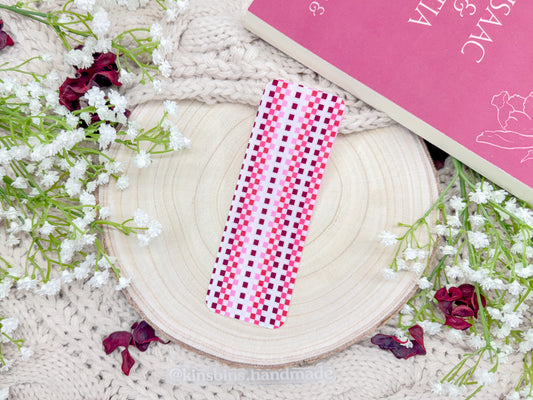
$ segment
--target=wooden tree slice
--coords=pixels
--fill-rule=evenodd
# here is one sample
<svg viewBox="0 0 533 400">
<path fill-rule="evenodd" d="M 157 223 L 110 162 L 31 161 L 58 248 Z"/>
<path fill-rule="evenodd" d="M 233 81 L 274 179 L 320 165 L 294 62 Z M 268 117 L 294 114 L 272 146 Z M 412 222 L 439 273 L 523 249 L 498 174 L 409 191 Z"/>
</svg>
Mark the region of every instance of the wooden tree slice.
<svg viewBox="0 0 533 400">
<path fill-rule="evenodd" d="M 181 102 L 178 126 L 191 141 L 191 149 L 155 158 L 152 167 L 140 170 L 134 165 L 132 152 L 124 149 L 116 150 L 116 156 L 125 162 L 131 188 L 121 192 L 111 185 L 100 193 L 101 203 L 111 206 L 113 220 L 123 220 L 131 217 L 138 207 L 163 224 L 163 235 L 144 248 L 140 248 L 136 238 L 111 231 L 106 232 L 105 243 L 109 253 L 116 256 L 124 276 L 133 278 L 127 294 L 133 304 L 151 324 L 170 338 L 202 353 L 234 363 L 259 366 L 278 366 L 313 360 L 339 350 L 369 335 L 402 307 L 415 290 L 416 275 L 410 273 L 400 274 L 397 280 L 384 280 L 382 272 L 392 260 L 394 249 L 382 246 L 377 239 L 382 230 L 395 230 L 398 222 L 413 222 L 422 215 L 438 195 L 438 185 L 432 165 L 420 140 L 405 129 L 398 126 L 350 135 L 340 135 L 337 139 L 323 181 L 304 250 L 286 323 L 275 331 L 212 313 L 205 304 L 206 292 L 256 110 L 252 107 L 230 104 L 208 105 L 195 102 Z M 142 123 L 158 121 L 161 107 L 151 104 L 135 110 L 133 118 Z"/>
</svg>

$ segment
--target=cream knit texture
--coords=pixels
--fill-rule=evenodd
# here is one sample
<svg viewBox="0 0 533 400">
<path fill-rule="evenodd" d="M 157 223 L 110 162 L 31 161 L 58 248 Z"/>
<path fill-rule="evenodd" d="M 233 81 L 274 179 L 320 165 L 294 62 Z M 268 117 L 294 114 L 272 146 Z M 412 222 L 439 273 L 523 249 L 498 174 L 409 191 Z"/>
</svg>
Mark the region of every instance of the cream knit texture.
<svg viewBox="0 0 533 400">
<path fill-rule="evenodd" d="M 20 323 L 15 336 L 26 338 L 26 345 L 34 347 L 34 356 L 28 361 L 22 361 L 12 346 L 4 346 L 6 357 L 15 361 L 8 372 L 0 373 L 0 389 L 10 386 L 10 400 L 144 399 L 339 399 L 356 400 L 445 399 L 449 398 L 431 393 L 431 385 L 442 377 L 459 359 L 460 355 L 471 350 L 467 344 L 450 340 L 444 333 L 426 337 L 427 355 L 401 361 L 365 340 L 319 362 L 324 367 L 334 371 L 334 378 L 331 382 L 263 385 L 237 382 L 190 384 L 178 384 L 168 378 L 168 373 L 175 367 L 204 371 L 228 368 L 226 364 L 199 355 L 177 344 L 152 344 L 146 352 L 131 351 L 136 362 L 129 377 L 120 371 L 121 358 L 118 350 L 108 356 L 104 352 L 101 340 L 113 331 L 126 330 L 141 317 L 130 305 L 122 292 L 115 291 L 113 283 L 95 291 L 81 283 L 75 282 L 64 286 L 59 296 L 49 297 L 13 290 L 10 296 L 0 301 L 0 315 L 17 317 Z M 190 7 L 173 23 L 162 22 L 154 0 L 146 10 L 134 12 L 119 6 L 112 15 L 112 30 L 160 21 L 166 35 L 173 39 L 173 53 L 168 57 L 173 69 L 170 77 L 163 80 L 165 90 L 157 95 L 150 86 L 132 85 L 121 88 L 130 101 L 130 107 L 154 100 L 179 99 L 195 99 L 209 103 L 230 102 L 258 105 L 264 85 L 273 78 L 280 78 L 318 88 L 342 96 L 348 108 L 341 132 L 348 133 L 390 125 L 391 121 L 386 115 L 373 109 L 254 36 L 242 27 L 242 16 L 250 0 L 190 0 Z M 17 46 L 2 51 L 0 61 L 22 61 L 33 55 L 48 53 L 52 56 L 54 66 L 63 77 L 73 72 L 64 66 L 62 46 L 50 29 L 7 12 L 2 12 L 6 30 L 13 36 Z M 501 399 L 516 385 L 523 361 L 517 356 L 510 356 L 507 363 L 500 365 L 497 382 L 485 389 L 479 397 L 486 400 Z M 0 255 L 14 261 L 21 259 L 20 249 L 0 248 Z M 450 180 L 451 166 L 447 165 L 439 174 L 443 183 Z M 392 321 L 380 331 L 390 333 L 394 325 Z M 42 71 L 49 66 L 35 63 L 34 68 Z M 1 232 L 0 242 L 5 243 L 5 232 Z"/>
</svg>

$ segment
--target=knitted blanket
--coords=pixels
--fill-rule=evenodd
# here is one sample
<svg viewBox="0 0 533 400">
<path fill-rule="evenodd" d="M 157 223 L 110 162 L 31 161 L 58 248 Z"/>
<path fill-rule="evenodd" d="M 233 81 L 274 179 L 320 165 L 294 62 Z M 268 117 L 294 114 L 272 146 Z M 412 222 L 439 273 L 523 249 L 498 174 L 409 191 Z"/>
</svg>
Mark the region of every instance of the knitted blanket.
<svg viewBox="0 0 533 400">
<path fill-rule="evenodd" d="M 20 320 L 16 335 L 25 338 L 35 353 L 29 361 L 23 361 L 10 346 L 6 346 L 5 357 L 15 360 L 8 372 L 0 372 L 0 390 L 9 386 L 10 399 L 70 400 L 79 399 L 346 399 L 354 400 L 447 398 L 431 392 L 432 386 L 470 349 L 466 343 L 458 343 L 442 333 L 426 337 L 427 356 L 399 360 L 365 340 L 321 361 L 301 367 L 309 378 L 296 380 L 282 378 L 291 375 L 291 370 L 280 370 L 274 373 L 232 366 L 204 357 L 173 343 L 151 345 L 145 353 L 131 351 L 136 363 L 128 377 L 120 371 L 121 359 L 118 351 L 108 356 L 103 352 L 102 339 L 114 331 L 127 329 L 141 317 L 130 305 L 122 292 L 117 292 L 111 284 L 94 291 L 78 282 L 65 285 L 59 295 L 50 297 L 15 290 L 0 302 L 0 315 L 15 316 Z M 276 77 L 313 86 L 342 96 L 347 102 L 347 113 L 341 132 L 350 133 L 390 125 L 390 119 L 273 48 L 244 29 L 240 20 L 250 0 L 191 0 L 189 9 L 173 24 L 161 21 L 165 35 L 173 39 L 173 50 L 168 57 L 173 71 L 163 81 L 165 90 L 158 94 L 150 87 L 133 83 L 122 88 L 133 106 L 154 100 L 191 98 L 206 102 L 237 102 L 256 106 L 266 82 Z M 1 14 L 15 41 L 25 45 L 5 49 L 2 56 L 14 62 L 39 54 L 49 53 L 58 72 L 64 76 L 72 72 L 64 67 L 61 43 L 47 27 L 9 13 Z M 522 365 L 521 358 L 510 356 L 507 363 L 500 365 L 497 383 L 485 388 L 480 397 L 484 399 L 502 399 L 516 384 Z M 135 13 L 120 5 L 113 15 L 113 31 L 141 23 L 145 25 L 160 18 L 153 3 Z M 20 249 L 8 249 L 0 245 L 0 255 L 15 262 L 23 256 Z M 453 169 L 448 165 L 438 173 L 443 184 L 449 181 Z M 393 319 L 381 332 L 390 332 L 395 324 Z M 41 64 L 34 64 L 34 68 L 50 68 Z M 5 243 L 5 233 L 1 233 L 0 243 Z"/>
</svg>

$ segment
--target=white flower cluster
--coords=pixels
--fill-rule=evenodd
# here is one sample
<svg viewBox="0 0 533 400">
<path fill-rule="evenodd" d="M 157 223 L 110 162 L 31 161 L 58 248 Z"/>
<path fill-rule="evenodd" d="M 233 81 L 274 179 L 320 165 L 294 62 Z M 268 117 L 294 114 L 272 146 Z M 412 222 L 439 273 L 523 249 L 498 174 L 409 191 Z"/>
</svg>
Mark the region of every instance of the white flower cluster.
<svg viewBox="0 0 533 400">
<path fill-rule="evenodd" d="M 0 343 L 9 343 L 14 341 L 13 332 L 18 328 L 19 322 L 16 317 L 5 317 L 0 319 Z M 21 358 L 25 361 L 29 360 L 33 356 L 34 352 L 32 348 L 30 347 L 18 345 Z M 6 372 L 10 369 L 13 364 L 13 360 L 4 357 L 0 359 L 0 373 Z M 2 391 L 0 391 L 0 399 L 2 395 Z"/>
<path fill-rule="evenodd" d="M 175 21 L 181 12 L 188 7 L 189 3 L 189 0 L 165 0 L 164 2 L 164 6 L 166 9 L 167 20 L 170 21 Z"/>
<path fill-rule="evenodd" d="M 159 71 L 164 77 L 169 78 L 172 71 L 172 67 L 167 59 L 167 56 L 171 54 L 173 50 L 173 42 L 171 38 L 163 36 L 163 29 L 162 25 L 158 23 L 154 23 L 150 28 L 150 36 L 152 40 L 159 43 L 157 47 L 152 54 L 152 60 L 155 65 L 158 66 Z"/>
<path fill-rule="evenodd" d="M 124 6 L 131 10 L 136 10 L 145 6 L 151 1 L 147 0 L 74 0 L 75 6 L 81 11 L 89 12 L 93 12 L 95 8 L 100 7 L 104 8 L 108 8 L 115 5 Z"/>
<path fill-rule="evenodd" d="M 147 246 L 151 240 L 161 235 L 162 231 L 162 227 L 161 223 L 155 220 L 151 220 L 149 216 L 146 212 L 141 209 L 137 209 L 134 215 L 134 221 L 137 226 L 145 229 L 145 233 L 138 233 L 137 236 L 139 244 L 142 247 Z"/>
<path fill-rule="evenodd" d="M 384 269 L 382 273 L 385 279 L 390 280 L 396 278 L 398 273 L 402 271 L 409 271 L 413 272 L 418 276 L 423 272 L 426 267 L 426 259 L 428 255 L 426 249 L 414 248 L 409 246 L 404 249 L 402 253 L 395 258 L 392 266 Z M 398 235 L 388 231 L 383 231 L 380 235 L 381 243 L 386 246 L 390 246 L 398 243 Z M 418 280 L 418 284 L 421 289 L 428 289 L 432 287 L 432 284 L 428 281 L 426 277 L 422 277 Z"/>
</svg>

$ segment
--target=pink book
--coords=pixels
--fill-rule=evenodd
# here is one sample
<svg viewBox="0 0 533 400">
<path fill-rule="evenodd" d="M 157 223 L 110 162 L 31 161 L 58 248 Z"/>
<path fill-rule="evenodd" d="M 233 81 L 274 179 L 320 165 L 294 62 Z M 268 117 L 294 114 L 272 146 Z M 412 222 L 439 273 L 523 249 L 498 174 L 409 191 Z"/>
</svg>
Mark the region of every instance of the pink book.
<svg viewBox="0 0 533 400">
<path fill-rule="evenodd" d="M 533 204 L 533 47 L 533 1 L 503 0 L 255 0 L 249 8 L 245 21 L 246 27 L 280 49 L 374 107 L 385 112 L 398 122 L 460 160 L 508 191 Z"/>
</svg>

